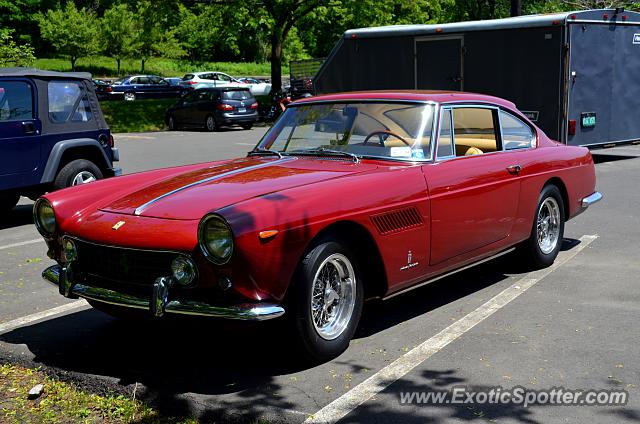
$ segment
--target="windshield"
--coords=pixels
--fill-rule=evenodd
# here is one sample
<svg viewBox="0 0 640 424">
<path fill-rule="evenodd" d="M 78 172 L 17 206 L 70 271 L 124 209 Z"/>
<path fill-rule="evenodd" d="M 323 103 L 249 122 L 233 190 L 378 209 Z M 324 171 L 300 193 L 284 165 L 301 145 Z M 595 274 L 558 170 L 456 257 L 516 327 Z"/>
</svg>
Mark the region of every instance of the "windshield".
<svg viewBox="0 0 640 424">
<path fill-rule="evenodd" d="M 430 159 L 432 127 L 435 105 L 418 103 L 393 103 L 369 102 L 367 103 L 334 103 L 301 105 L 287 109 L 271 130 L 264 137 L 256 149 L 277 151 L 281 153 L 312 153 L 332 150 L 363 156 L 418 160 Z"/>
</svg>

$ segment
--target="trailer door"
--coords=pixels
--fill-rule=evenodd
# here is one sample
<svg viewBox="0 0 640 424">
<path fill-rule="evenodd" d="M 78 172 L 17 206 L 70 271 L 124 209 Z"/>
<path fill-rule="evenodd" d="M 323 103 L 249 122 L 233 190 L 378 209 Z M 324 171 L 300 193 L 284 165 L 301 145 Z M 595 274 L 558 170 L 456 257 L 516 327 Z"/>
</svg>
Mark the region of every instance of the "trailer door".
<svg viewBox="0 0 640 424">
<path fill-rule="evenodd" d="M 569 106 L 568 121 L 575 120 L 575 135 L 567 135 L 568 145 L 595 145 L 640 139 L 640 120 L 636 117 L 640 106 L 640 82 L 638 78 L 638 69 L 640 69 L 640 38 L 635 45 L 635 33 L 640 34 L 640 28 L 636 26 L 576 23 L 570 25 L 571 53 L 569 75 Z"/>
<path fill-rule="evenodd" d="M 437 37 L 415 38 L 415 85 L 416 89 L 432 89 L 456 91 L 462 91 L 463 87 L 463 75 L 462 60 L 463 36 L 456 36 L 452 37 Z"/>
</svg>

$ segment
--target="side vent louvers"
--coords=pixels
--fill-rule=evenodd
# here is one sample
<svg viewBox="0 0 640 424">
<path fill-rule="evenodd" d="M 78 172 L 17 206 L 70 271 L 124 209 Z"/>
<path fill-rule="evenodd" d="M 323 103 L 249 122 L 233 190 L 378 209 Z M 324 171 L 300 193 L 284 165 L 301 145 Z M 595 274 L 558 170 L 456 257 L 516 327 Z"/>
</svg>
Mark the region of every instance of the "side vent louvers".
<svg viewBox="0 0 640 424">
<path fill-rule="evenodd" d="M 385 235 L 394 233 L 422 225 L 423 221 L 416 208 L 411 208 L 403 209 L 372 216 L 371 215 L 371 220 L 381 234 Z"/>
</svg>

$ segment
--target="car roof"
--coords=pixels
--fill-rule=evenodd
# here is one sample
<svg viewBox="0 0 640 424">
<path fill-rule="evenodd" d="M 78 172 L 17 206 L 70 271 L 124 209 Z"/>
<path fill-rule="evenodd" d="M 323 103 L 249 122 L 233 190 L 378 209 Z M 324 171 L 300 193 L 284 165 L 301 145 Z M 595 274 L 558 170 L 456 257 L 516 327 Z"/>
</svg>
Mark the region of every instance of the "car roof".
<svg viewBox="0 0 640 424">
<path fill-rule="evenodd" d="M 291 104 L 300 104 L 327 101 L 327 102 L 369 100 L 418 101 L 424 102 L 430 101 L 441 103 L 474 102 L 481 103 L 490 103 L 499 105 L 516 110 L 515 104 L 507 100 L 493 96 L 475 93 L 452 91 L 422 90 L 373 90 L 371 91 L 346 92 L 322 95 L 297 100 Z"/>
<path fill-rule="evenodd" d="M 35 77 L 58 78 L 91 79 L 92 77 L 90 73 L 82 72 L 59 72 L 36 69 L 37 68 L 17 67 L 11 68 L 0 68 L 0 76 L 17 77 Z"/>
</svg>

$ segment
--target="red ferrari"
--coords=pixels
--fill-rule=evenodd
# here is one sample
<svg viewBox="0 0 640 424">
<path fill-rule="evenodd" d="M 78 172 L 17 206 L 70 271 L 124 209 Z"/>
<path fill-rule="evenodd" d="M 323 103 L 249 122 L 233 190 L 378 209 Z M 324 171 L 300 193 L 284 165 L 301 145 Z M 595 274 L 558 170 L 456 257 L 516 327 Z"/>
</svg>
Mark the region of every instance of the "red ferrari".
<svg viewBox="0 0 640 424">
<path fill-rule="evenodd" d="M 95 308 L 119 317 L 137 308 L 159 317 L 165 314 L 185 314 L 248 320 L 266 320 L 284 315 L 307 354 L 318 360 L 334 357 L 346 349 L 359 321 L 364 299 L 389 297 L 411 289 L 465 267 L 517 248 L 538 268 L 552 264 L 560 249 L 565 222 L 602 198 L 595 188 L 594 162 L 587 148 L 565 146 L 551 140 L 509 102 L 495 97 L 465 93 L 398 91 L 336 94 L 294 101 L 247 157 L 151 171 L 101 181 L 44 195 L 34 205 L 35 224 L 49 245 L 49 256 L 59 263 L 43 271 L 44 278 L 57 285 L 62 296 L 86 298 Z"/>
</svg>

